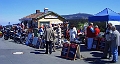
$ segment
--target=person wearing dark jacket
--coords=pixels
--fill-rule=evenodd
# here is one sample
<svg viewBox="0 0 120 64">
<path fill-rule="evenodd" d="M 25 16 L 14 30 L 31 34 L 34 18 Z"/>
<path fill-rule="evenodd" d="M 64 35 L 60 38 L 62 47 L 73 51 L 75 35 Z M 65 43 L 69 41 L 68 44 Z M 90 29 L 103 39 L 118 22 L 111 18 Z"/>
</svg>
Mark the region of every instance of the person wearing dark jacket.
<svg viewBox="0 0 120 64">
<path fill-rule="evenodd" d="M 101 59 L 107 59 L 108 53 L 109 53 L 109 59 L 111 57 L 111 47 L 110 47 L 111 46 L 111 43 L 112 41 L 111 40 L 112 29 L 111 28 L 112 27 L 112 23 L 108 23 L 107 28 L 105 33 L 105 39 L 107 40 L 105 41 L 105 47 L 103 52 L 103 57 L 101 57 Z M 110 52 L 110 53 L 109 52 Z"/>
<path fill-rule="evenodd" d="M 51 25 L 47 25 L 46 28 L 44 36 L 45 37 L 46 45 L 46 52 L 44 53 L 48 54 L 48 45 L 49 47 L 49 54 L 53 53 L 52 52 L 52 43 L 55 37 L 54 32 Z"/>
</svg>

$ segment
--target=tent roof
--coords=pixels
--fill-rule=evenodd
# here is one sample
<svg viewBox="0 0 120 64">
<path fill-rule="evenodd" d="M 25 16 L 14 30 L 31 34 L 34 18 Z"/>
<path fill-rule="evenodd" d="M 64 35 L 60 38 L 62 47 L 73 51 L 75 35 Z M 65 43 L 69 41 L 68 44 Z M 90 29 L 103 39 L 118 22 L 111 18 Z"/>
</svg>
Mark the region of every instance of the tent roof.
<svg viewBox="0 0 120 64">
<path fill-rule="evenodd" d="M 108 8 L 105 8 L 105 9 L 98 13 L 93 16 L 104 16 L 108 15 L 113 16 L 120 16 L 119 14 Z"/>
<path fill-rule="evenodd" d="M 117 13 L 108 8 L 105 8 L 104 10 L 96 14 L 95 15 L 88 18 L 89 21 L 120 21 L 120 14 Z"/>
</svg>

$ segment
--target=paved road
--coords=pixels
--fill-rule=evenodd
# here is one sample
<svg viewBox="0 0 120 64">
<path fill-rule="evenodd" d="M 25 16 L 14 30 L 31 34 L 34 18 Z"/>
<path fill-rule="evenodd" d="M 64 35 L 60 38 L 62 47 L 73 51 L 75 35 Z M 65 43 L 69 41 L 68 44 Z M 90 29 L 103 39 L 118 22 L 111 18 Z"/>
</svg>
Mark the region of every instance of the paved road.
<svg viewBox="0 0 120 64">
<path fill-rule="evenodd" d="M 19 44 L 14 43 L 12 40 L 5 40 L 2 38 L 0 38 L 0 64 L 109 64 L 109 60 L 101 60 L 100 57 L 102 53 L 103 52 L 97 51 L 87 51 L 83 46 L 82 44 L 81 47 L 81 53 L 83 57 L 86 57 L 82 60 L 78 59 L 74 61 L 68 60 L 61 58 L 60 57 L 60 51 L 53 52 L 50 56 L 50 54 L 44 54 L 45 50 L 43 49 L 35 49 L 25 45 Z M 12 54 L 15 52 L 23 52 L 23 54 Z M 117 64 L 120 62 L 120 61 L 116 63 Z"/>
</svg>

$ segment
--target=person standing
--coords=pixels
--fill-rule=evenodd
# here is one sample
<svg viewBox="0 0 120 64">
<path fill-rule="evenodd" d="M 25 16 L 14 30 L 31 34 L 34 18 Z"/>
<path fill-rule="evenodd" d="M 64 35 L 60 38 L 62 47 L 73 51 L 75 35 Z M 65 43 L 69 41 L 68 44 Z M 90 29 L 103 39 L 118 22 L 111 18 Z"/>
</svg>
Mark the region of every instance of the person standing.
<svg viewBox="0 0 120 64">
<path fill-rule="evenodd" d="M 53 28 L 54 30 L 55 39 L 53 41 L 53 45 L 52 48 L 54 53 L 56 49 L 56 48 L 55 44 L 56 45 L 57 42 L 58 44 L 58 35 L 56 30 L 58 29 L 55 27 Z"/>
<path fill-rule="evenodd" d="M 82 26 L 79 27 L 81 28 L 77 30 L 77 33 L 79 37 L 83 32 L 82 30 Z"/>
<path fill-rule="evenodd" d="M 103 53 L 103 57 L 100 58 L 105 59 L 107 59 L 108 51 L 110 52 L 109 55 L 110 58 L 111 56 L 111 47 L 110 49 L 111 43 L 111 39 L 112 29 L 111 31 L 112 24 L 110 23 L 108 23 L 105 35 L 105 39 L 106 39 L 105 43 L 105 47 Z"/>
<path fill-rule="evenodd" d="M 112 61 L 110 62 L 115 63 L 118 61 L 118 47 L 120 42 L 119 41 L 120 33 L 117 31 L 115 26 L 112 26 L 112 30 L 113 32 L 111 38 L 112 40 L 111 45 L 111 49 L 113 57 Z"/>
<path fill-rule="evenodd" d="M 95 37 L 97 37 L 99 35 L 100 31 L 100 30 L 96 24 L 94 31 L 95 29 Z"/>
<path fill-rule="evenodd" d="M 31 40 L 33 39 L 33 35 L 32 30 L 30 30 L 29 28 L 28 33 L 26 40 L 26 44 L 25 42 L 26 45 L 31 45 L 32 44 Z"/>
<path fill-rule="evenodd" d="M 69 29 L 66 30 L 66 35 L 65 35 L 67 40 L 69 40 L 70 34 L 69 33 Z"/>
<path fill-rule="evenodd" d="M 44 53 L 48 54 L 48 45 L 49 47 L 49 54 L 53 53 L 52 52 L 52 43 L 55 37 L 54 32 L 51 25 L 47 25 L 45 31 L 44 35 L 46 43 L 46 52 Z"/>
<path fill-rule="evenodd" d="M 43 38 L 44 31 L 42 27 L 41 26 L 39 30 L 40 38 Z"/>
<path fill-rule="evenodd" d="M 71 43 L 73 40 L 74 42 L 77 36 L 77 31 L 75 27 L 73 26 L 72 25 L 69 33 L 70 35 L 70 39 Z"/>
<path fill-rule="evenodd" d="M 39 46 L 37 43 L 38 39 L 38 30 L 39 29 L 35 28 L 33 30 L 33 39 L 32 44 L 34 48 L 35 46 L 35 48 Z"/>
<path fill-rule="evenodd" d="M 62 46 L 61 39 L 61 34 L 62 36 L 61 29 L 60 25 L 58 25 L 57 33 L 58 37 L 58 43 L 60 47 Z"/>
<path fill-rule="evenodd" d="M 93 27 L 93 23 L 89 23 L 91 24 L 87 27 L 87 36 L 86 34 L 87 38 L 87 48 L 89 51 L 92 47 L 93 41 L 94 36 L 95 37 L 94 33 L 95 31 Z"/>
</svg>

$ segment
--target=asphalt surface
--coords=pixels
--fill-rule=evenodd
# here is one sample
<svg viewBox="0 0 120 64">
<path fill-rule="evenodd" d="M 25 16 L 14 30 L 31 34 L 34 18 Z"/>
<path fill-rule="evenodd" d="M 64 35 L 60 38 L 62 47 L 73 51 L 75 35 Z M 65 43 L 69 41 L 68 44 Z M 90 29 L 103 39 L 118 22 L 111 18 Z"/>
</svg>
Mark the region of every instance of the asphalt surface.
<svg viewBox="0 0 120 64">
<path fill-rule="evenodd" d="M 99 58 L 102 56 L 102 52 L 98 51 L 87 51 L 84 45 L 81 45 L 81 53 L 83 57 L 83 59 L 79 59 L 75 60 L 74 61 L 65 59 L 60 57 L 61 49 L 57 49 L 57 51 L 52 53 L 53 54 L 43 54 L 45 53 L 45 49 L 37 49 L 21 44 L 17 44 L 13 42 L 13 41 L 9 39 L 10 40 L 5 40 L 2 38 L 0 38 L 0 64 L 112 64 L 108 61 L 111 61 L 111 59 L 106 59 L 104 60 Z M 22 52 L 22 54 L 13 54 L 16 52 Z M 117 63 L 114 64 L 119 64 L 120 62 L 120 58 Z"/>
</svg>

